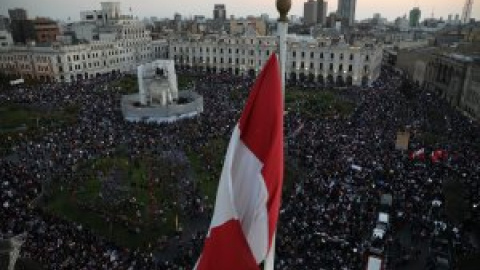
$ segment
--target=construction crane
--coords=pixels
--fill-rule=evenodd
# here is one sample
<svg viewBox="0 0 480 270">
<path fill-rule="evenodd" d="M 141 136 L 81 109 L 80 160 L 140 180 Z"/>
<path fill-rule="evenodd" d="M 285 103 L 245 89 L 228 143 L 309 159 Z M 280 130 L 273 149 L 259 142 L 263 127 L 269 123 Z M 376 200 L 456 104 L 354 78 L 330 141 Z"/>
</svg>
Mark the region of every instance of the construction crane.
<svg viewBox="0 0 480 270">
<path fill-rule="evenodd" d="M 473 3 L 473 0 L 466 0 L 465 5 L 463 9 L 461 20 L 463 24 L 465 24 L 469 23 L 470 20 Z"/>
</svg>

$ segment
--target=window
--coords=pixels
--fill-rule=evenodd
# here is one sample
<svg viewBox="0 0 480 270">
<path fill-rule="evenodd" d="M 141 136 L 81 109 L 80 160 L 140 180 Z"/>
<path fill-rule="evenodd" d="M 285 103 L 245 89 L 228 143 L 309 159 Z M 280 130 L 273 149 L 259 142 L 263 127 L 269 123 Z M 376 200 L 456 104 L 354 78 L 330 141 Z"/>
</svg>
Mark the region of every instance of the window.
<svg viewBox="0 0 480 270">
<path fill-rule="evenodd" d="M 305 56 L 305 52 L 302 52 L 301 55 L 302 58 L 306 57 Z"/>
<path fill-rule="evenodd" d="M 292 57 L 296 57 L 296 52 L 294 51 L 293 50 Z"/>
<path fill-rule="evenodd" d="M 323 63 L 320 63 L 320 67 L 319 65 L 320 70 L 323 70 Z"/>
<path fill-rule="evenodd" d="M 301 62 L 301 64 L 300 68 L 303 69 L 304 69 L 305 65 L 304 66 L 304 62 Z"/>
<path fill-rule="evenodd" d="M 333 60 L 335 56 L 334 53 L 331 53 L 331 59 Z"/>
<path fill-rule="evenodd" d="M 349 72 L 353 71 L 353 66 L 351 65 L 349 65 L 349 69 L 348 70 Z"/>
<path fill-rule="evenodd" d="M 341 63 L 339 66 L 339 72 L 342 72 L 343 70 L 343 66 Z"/>
<path fill-rule="evenodd" d="M 314 69 L 314 63 L 310 63 L 310 69 Z"/>
<path fill-rule="evenodd" d="M 311 52 L 310 54 L 310 58 L 314 58 L 314 52 Z"/>
<path fill-rule="evenodd" d="M 323 53 L 320 53 L 320 58 L 323 59 L 324 57 Z"/>
<path fill-rule="evenodd" d="M 366 56 L 365 60 L 368 61 L 369 61 L 369 55 L 366 55 Z"/>
<path fill-rule="evenodd" d="M 354 59 L 354 55 L 352 54 L 350 54 L 350 60 L 353 60 Z"/>
<path fill-rule="evenodd" d="M 294 62 L 296 61 L 292 62 L 292 68 L 295 69 L 296 67 L 296 62 Z"/>
<path fill-rule="evenodd" d="M 343 53 L 341 53 L 340 56 L 340 60 L 343 60 Z"/>
<path fill-rule="evenodd" d="M 330 71 L 333 71 L 333 63 L 330 63 L 329 68 Z"/>
</svg>

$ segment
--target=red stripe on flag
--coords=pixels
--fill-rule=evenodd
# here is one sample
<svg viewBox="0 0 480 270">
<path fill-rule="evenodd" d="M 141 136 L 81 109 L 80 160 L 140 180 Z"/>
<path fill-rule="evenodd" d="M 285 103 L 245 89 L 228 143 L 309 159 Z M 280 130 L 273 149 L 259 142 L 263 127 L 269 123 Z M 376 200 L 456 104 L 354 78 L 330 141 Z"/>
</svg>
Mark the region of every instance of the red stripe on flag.
<svg viewBox="0 0 480 270">
<path fill-rule="evenodd" d="M 239 122 L 241 135 L 241 139 L 244 143 L 264 165 L 262 169 L 262 174 L 269 194 L 268 199 L 267 206 L 269 218 L 269 249 L 272 243 L 272 240 L 276 227 L 280 205 L 283 180 L 283 161 L 284 157 L 283 148 L 283 101 L 281 89 L 281 76 L 277 59 L 274 52 L 257 78 L 253 86 L 246 105 Z"/>
<path fill-rule="evenodd" d="M 246 270 L 253 269 L 258 270 L 259 268 L 251 251 L 242 230 L 240 222 L 237 220 L 231 220 L 219 226 L 211 229 L 208 237 L 206 238 L 203 252 L 196 269 L 199 270 L 223 269 L 234 270 Z"/>
</svg>

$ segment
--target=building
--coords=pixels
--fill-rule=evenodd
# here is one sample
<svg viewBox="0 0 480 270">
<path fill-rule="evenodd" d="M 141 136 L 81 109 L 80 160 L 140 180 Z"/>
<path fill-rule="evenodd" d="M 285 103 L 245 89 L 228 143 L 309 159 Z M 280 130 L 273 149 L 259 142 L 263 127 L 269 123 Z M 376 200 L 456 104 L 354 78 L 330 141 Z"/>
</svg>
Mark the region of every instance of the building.
<svg viewBox="0 0 480 270">
<path fill-rule="evenodd" d="M 11 20 L 27 20 L 28 18 L 26 10 L 21 8 L 16 8 L 14 9 L 9 9 L 8 11 L 10 19 Z"/>
<path fill-rule="evenodd" d="M 267 35 L 267 27 L 266 22 L 261 18 L 249 17 L 246 19 L 237 19 L 231 18 L 230 21 L 230 34 L 233 35 L 242 35 L 248 32 L 254 32 L 254 35 L 258 35 L 263 36 Z"/>
<path fill-rule="evenodd" d="M 13 45 L 13 40 L 12 36 L 10 32 L 6 30 L 0 30 L 0 47 L 7 47 Z"/>
<path fill-rule="evenodd" d="M 402 17 L 398 17 L 394 22 L 395 25 L 399 31 L 404 32 L 408 31 L 409 29 L 409 21 L 406 17 L 406 15 Z"/>
<path fill-rule="evenodd" d="M 309 0 L 309 1 L 304 3 L 304 24 L 308 25 L 312 25 L 317 23 L 317 2 L 314 0 Z"/>
<path fill-rule="evenodd" d="M 478 54 L 475 50 L 475 46 L 471 44 L 463 47 L 453 48 L 426 47 L 418 48 L 411 48 L 398 51 L 398 55 L 396 67 L 404 71 L 404 74 L 411 80 L 425 89 L 435 92 L 453 106 L 468 113 L 473 117 L 480 119 L 480 58 Z"/>
<path fill-rule="evenodd" d="M 414 27 L 419 27 L 420 25 L 421 12 L 419 8 L 418 7 L 414 7 L 410 12 L 409 17 L 409 26 L 413 28 Z"/>
<path fill-rule="evenodd" d="M 32 20 L 12 20 L 10 23 L 10 27 L 14 43 L 18 43 L 25 44 L 30 42 L 35 41 L 36 37 L 35 34 L 35 30 L 34 21 Z"/>
<path fill-rule="evenodd" d="M 327 12 L 327 2 L 322 0 L 317 0 L 317 11 L 316 16 L 317 14 L 317 21 L 316 19 L 317 24 L 321 24 L 322 26 L 326 26 Z"/>
<path fill-rule="evenodd" d="M 423 85 L 425 81 L 426 71 L 427 66 L 433 57 L 432 54 L 437 49 L 430 47 L 426 47 L 426 44 L 416 46 L 409 46 L 404 48 L 400 48 L 396 53 L 396 61 L 395 66 L 399 69 L 401 69 L 408 78 L 419 85 Z"/>
<path fill-rule="evenodd" d="M 10 30 L 10 21 L 8 17 L 1 15 L 0 16 L 0 30 Z"/>
<path fill-rule="evenodd" d="M 342 21 L 346 22 L 349 26 L 353 26 L 355 19 L 356 4 L 356 0 L 339 0 L 338 3 L 338 7 L 337 14 L 343 19 Z"/>
<path fill-rule="evenodd" d="M 472 56 L 455 53 L 435 53 L 430 61 L 427 65 L 424 88 L 428 89 L 436 92 L 453 106 L 463 110 L 467 112 L 478 119 L 480 119 L 480 58 L 477 56 Z"/>
<path fill-rule="evenodd" d="M 36 18 L 33 22 L 34 26 L 35 36 L 36 36 L 35 41 L 38 43 L 50 43 L 56 41 L 56 37 L 60 34 L 58 23 L 48 18 Z"/>
<path fill-rule="evenodd" d="M 105 15 L 105 20 L 116 20 L 120 19 L 121 14 L 120 3 L 121 2 L 101 2 L 101 8 Z"/>
<path fill-rule="evenodd" d="M 224 4 L 216 4 L 214 5 L 213 16 L 214 20 L 226 20 L 227 16 L 226 13 L 226 9 Z"/>
<path fill-rule="evenodd" d="M 102 5 L 102 14 L 106 14 L 106 18 L 100 18 L 106 23 L 83 21 L 67 26 L 67 31 L 71 32 L 72 40 L 82 37 L 82 42 L 54 43 L 47 46 L 34 46 L 28 45 L 17 46 L 13 45 L 0 47 L 0 72 L 17 76 L 28 79 L 37 79 L 46 81 L 69 82 L 98 76 L 102 74 L 124 72 L 134 72 L 138 65 L 151 61 L 157 57 L 162 58 L 168 57 L 168 43 L 164 40 L 152 41 L 150 33 L 142 22 L 116 13 L 119 8 L 116 4 L 111 5 Z M 60 40 L 65 36 L 59 36 Z"/>
<path fill-rule="evenodd" d="M 466 0 L 465 5 L 463 9 L 462 16 L 462 22 L 463 24 L 467 24 L 470 23 L 472 8 L 473 4 L 473 0 Z"/>
<path fill-rule="evenodd" d="M 102 23 L 102 24 L 106 23 L 106 17 L 107 17 L 104 11 L 102 10 L 90 10 L 86 11 L 81 11 L 80 14 L 80 18 L 82 22 Z"/>
<path fill-rule="evenodd" d="M 291 81 L 300 81 L 333 85 L 355 85 L 370 84 L 379 77 L 382 57 L 382 46 L 370 43 L 357 44 L 350 46 L 340 38 L 321 37 L 317 39 L 293 36 L 288 36 L 287 49 L 286 77 Z M 179 37 L 170 40 L 169 49 L 169 58 L 175 60 L 176 65 L 185 68 L 191 68 L 214 73 L 228 72 L 232 74 L 256 76 L 270 54 L 277 50 L 278 42 L 276 36 L 256 36 L 246 37 L 223 36 L 221 37 L 186 38 Z"/>
</svg>

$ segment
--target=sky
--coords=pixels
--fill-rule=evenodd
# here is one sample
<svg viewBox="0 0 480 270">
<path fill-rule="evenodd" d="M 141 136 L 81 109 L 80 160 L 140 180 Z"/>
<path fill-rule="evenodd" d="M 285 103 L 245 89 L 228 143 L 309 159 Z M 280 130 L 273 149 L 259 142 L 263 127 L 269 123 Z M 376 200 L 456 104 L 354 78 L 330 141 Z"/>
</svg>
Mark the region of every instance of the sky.
<svg viewBox="0 0 480 270">
<path fill-rule="evenodd" d="M 222 3 L 226 5 L 227 16 L 234 15 L 238 17 L 249 15 L 259 15 L 263 13 L 269 14 L 271 18 L 277 18 L 278 14 L 275 7 L 276 0 L 176 0 L 172 1 L 160 0 L 116 0 L 121 2 L 122 13 L 137 16 L 141 19 L 145 17 L 172 18 L 175 11 L 186 17 L 197 15 L 204 15 L 212 18 L 214 4 Z M 415 6 L 421 7 L 422 19 L 431 17 L 432 11 L 437 19 L 441 17 L 447 20 L 448 14 L 461 14 L 466 0 L 357 0 L 356 19 L 359 20 L 372 17 L 374 13 L 378 13 L 390 20 L 400 16 L 407 15 L 410 9 Z M 19 7 L 27 9 L 29 17 L 43 16 L 55 19 L 65 20 L 70 17 L 73 21 L 79 19 L 80 10 L 87 10 L 100 9 L 100 0 L 0 0 L 0 15 L 8 15 L 8 9 Z M 308 0 L 292 0 L 292 8 L 289 15 L 303 16 L 303 3 Z M 480 0 L 476 0 L 472 9 L 472 17 L 480 21 Z M 336 10 L 338 0 L 328 0 L 328 13 Z"/>
</svg>

